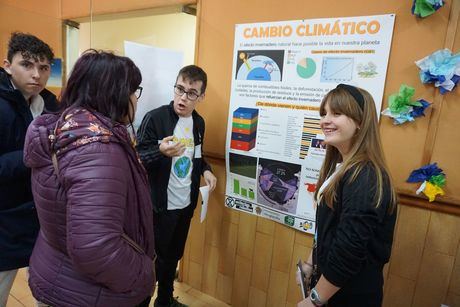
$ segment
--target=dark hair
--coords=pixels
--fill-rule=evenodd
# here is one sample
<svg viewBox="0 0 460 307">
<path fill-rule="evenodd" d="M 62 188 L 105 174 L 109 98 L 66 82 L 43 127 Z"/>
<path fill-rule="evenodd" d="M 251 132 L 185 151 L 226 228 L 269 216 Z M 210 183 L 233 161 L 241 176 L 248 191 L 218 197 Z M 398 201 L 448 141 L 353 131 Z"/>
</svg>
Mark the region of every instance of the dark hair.
<svg viewBox="0 0 460 307">
<path fill-rule="evenodd" d="M 62 94 L 61 99 L 62 108 L 65 109 L 72 106 L 78 106 L 94 110 L 112 119 L 112 121 L 121 122 L 125 121 L 126 116 L 130 115 L 130 108 L 133 108 L 130 97 L 137 89 L 142 81 L 142 77 L 139 69 L 129 57 L 117 56 L 110 52 L 100 51 L 89 49 L 77 60 L 68 80 L 67 85 Z M 133 119 L 129 118 L 131 124 Z"/>
<path fill-rule="evenodd" d="M 8 46 L 7 58 L 10 63 L 16 53 L 20 52 L 24 59 L 34 59 L 35 61 L 47 59 L 51 64 L 54 58 L 54 54 L 50 46 L 35 36 L 30 34 L 27 34 L 19 32 L 13 32 L 9 41 Z"/>
<path fill-rule="evenodd" d="M 179 76 L 181 76 L 185 80 L 189 80 L 193 82 L 198 81 L 202 81 L 201 92 L 200 94 L 204 94 L 207 86 L 207 75 L 205 71 L 201 68 L 195 65 L 189 65 L 184 67 L 180 70 L 176 79 L 176 83 Z"/>
</svg>

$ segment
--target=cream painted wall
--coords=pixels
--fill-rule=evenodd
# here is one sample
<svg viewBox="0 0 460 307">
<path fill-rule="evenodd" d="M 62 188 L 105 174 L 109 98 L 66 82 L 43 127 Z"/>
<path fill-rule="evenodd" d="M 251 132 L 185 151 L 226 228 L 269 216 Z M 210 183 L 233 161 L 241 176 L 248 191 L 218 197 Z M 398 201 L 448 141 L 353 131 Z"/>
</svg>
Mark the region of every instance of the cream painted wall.
<svg viewBox="0 0 460 307">
<path fill-rule="evenodd" d="M 79 45 L 80 53 L 89 48 L 111 50 L 120 55 L 124 54 L 123 42 L 126 40 L 161 48 L 165 48 L 184 52 L 184 65 L 193 64 L 194 60 L 196 25 L 196 17 L 182 13 L 169 14 L 126 18 L 120 19 L 97 21 L 93 21 L 91 28 L 89 22 L 84 22 L 80 24 Z"/>
</svg>

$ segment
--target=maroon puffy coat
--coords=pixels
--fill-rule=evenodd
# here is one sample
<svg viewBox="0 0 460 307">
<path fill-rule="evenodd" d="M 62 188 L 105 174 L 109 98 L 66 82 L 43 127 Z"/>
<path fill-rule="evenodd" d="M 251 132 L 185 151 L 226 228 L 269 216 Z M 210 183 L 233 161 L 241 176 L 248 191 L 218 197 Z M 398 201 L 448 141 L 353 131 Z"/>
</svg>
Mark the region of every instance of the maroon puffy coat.
<svg viewBox="0 0 460 307">
<path fill-rule="evenodd" d="M 55 306 L 134 306 L 153 293 L 155 279 L 153 259 L 154 253 L 152 209 L 147 177 L 132 145 L 126 128 L 119 124 L 112 124 L 110 120 L 100 114 L 81 109 L 69 109 L 59 120 L 57 115 L 43 115 L 32 122 L 27 133 L 24 152 L 25 164 L 32 168 L 32 186 L 41 228 L 30 262 L 30 275 L 29 284 L 35 298 L 42 302 Z M 56 176 L 51 157 L 51 147 L 57 154 L 59 176 Z M 58 122 L 55 141 L 52 146 L 49 137 Z M 134 248 L 131 238 L 141 249 Z"/>
</svg>

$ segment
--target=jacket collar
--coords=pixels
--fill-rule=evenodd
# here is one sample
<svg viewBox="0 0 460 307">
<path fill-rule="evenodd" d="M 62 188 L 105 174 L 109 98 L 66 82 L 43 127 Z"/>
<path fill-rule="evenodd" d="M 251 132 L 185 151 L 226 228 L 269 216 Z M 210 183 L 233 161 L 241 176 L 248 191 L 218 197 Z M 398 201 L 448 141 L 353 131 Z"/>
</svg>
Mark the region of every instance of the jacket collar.
<svg viewBox="0 0 460 307">
<path fill-rule="evenodd" d="M 21 102 L 26 106 L 28 106 L 28 104 L 24 97 L 20 91 L 14 88 L 9 75 L 4 69 L 5 68 L 0 67 L 0 97 L 6 100 L 12 102 L 15 106 Z M 45 103 L 45 110 L 53 112 L 57 112 L 58 108 L 56 97 L 54 94 L 45 88 L 39 94 L 43 99 Z"/>
<path fill-rule="evenodd" d="M 130 139 L 129 134 L 125 126 L 121 124 L 112 122 L 110 119 L 95 111 L 78 107 L 67 109 L 61 116 L 56 124 L 55 131 L 55 138 L 52 145 L 57 154 L 60 154 L 84 145 L 95 142 L 100 142 L 107 143 L 111 142 L 124 143 L 130 143 Z"/>
<path fill-rule="evenodd" d="M 174 101 L 171 101 L 169 104 L 169 110 L 170 114 L 175 120 L 175 122 L 177 122 L 179 118 L 179 117 L 174 110 L 174 105 L 173 107 Z M 194 123 L 195 123 L 199 115 L 198 114 L 196 110 L 193 110 L 192 112 L 192 116 Z"/>
<path fill-rule="evenodd" d="M 200 116 L 196 110 L 192 110 L 193 127 L 194 141 L 195 145 L 200 144 L 202 143 L 202 139 L 203 137 L 200 132 L 200 129 L 198 129 L 198 120 Z M 173 105 L 174 101 L 171 101 L 168 107 L 170 115 L 173 120 L 173 124 L 171 128 L 171 134 L 172 134 L 177 123 L 179 119 L 179 117 L 174 110 L 174 109 Z"/>
</svg>

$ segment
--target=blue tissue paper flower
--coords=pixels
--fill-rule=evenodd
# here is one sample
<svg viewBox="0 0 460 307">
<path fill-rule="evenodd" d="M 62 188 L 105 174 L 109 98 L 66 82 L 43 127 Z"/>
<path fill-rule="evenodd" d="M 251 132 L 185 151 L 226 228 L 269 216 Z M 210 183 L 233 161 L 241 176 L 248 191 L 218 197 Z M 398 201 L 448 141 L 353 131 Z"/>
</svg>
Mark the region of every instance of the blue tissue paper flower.
<svg viewBox="0 0 460 307">
<path fill-rule="evenodd" d="M 443 170 L 439 168 L 438 169 L 437 163 L 432 163 L 434 164 L 429 164 L 422 167 L 416 170 L 412 171 L 412 172 L 407 180 L 407 182 L 413 183 L 416 182 L 421 182 L 428 181 L 432 176 L 436 176 L 442 174 L 444 175 Z"/>
<path fill-rule="evenodd" d="M 449 49 L 444 49 L 436 51 L 427 57 L 420 60 L 416 61 L 416 65 L 420 68 L 420 78 L 423 83 L 434 83 L 436 87 L 439 87 L 441 94 L 443 94 L 454 89 L 460 79 L 460 53 L 453 55 Z"/>
<path fill-rule="evenodd" d="M 421 106 L 413 106 L 413 110 L 410 113 L 411 116 L 415 118 L 423 116 L 425 116 L 424 112 L 431 104 L 427 101 L 423 99 L 420 99 L 417 101 L 421 103 Z"/>
</svg>

